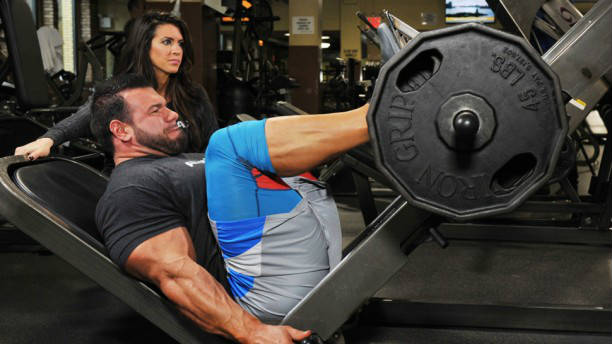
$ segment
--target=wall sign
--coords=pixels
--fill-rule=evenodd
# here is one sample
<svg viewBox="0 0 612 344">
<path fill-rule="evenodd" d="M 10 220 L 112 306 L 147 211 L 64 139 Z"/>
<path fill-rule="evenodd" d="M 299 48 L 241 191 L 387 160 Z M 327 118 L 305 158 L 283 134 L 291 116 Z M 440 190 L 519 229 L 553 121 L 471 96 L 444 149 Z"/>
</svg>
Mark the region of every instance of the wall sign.
<svg viewBox="0 0 612 344">
<path fill-rule="evenodd" d="M 293 16 L 292 19 L 292 31 L 291 33 L 296 35 L 303 34 L 314 34 L 314 16 Z"/>
</svg>

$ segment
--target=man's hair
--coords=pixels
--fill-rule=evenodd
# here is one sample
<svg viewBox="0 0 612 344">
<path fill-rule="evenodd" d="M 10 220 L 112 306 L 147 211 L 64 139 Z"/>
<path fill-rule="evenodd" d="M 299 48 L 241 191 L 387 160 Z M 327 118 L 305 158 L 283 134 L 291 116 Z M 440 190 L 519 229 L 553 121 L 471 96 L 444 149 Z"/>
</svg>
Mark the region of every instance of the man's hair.
<svg viewBox="0 0 612 344">
<path fill-rule="evenodd" d="M 90 123 L 91 132 L 107 153 L 114 153 L 114 148 L 112 142 L 112 135 L 109 128 L 110 122 L 115 119 L 132 124 L 132 119 L 128 107 L 123 97 L 119 93 L 125 90 L 140 88 L 152 87 L 151 82 L 139 75 L 130 73 L 126 74 L 121 74 L 100 83 L 96 85 L 91 106 L 91 111 L 92 115 Z"/>
</svg>

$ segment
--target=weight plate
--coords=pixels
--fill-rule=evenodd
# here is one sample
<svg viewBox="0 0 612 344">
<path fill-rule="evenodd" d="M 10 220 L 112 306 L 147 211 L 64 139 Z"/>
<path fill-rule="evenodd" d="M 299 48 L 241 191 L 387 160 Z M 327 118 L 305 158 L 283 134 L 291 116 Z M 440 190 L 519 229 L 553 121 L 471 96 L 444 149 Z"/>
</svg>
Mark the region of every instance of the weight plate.
<svg viewBox="0 0 612 344">
<path fill-rule="evenodd" d="M 518 37 L 477 24 L 467 24 L 420 34 L 383 66 L 372 99 L 368 115 L 369 129 L 378 166 L 407 200 L 412 204 L 442 215 L 464 220 L 511 211 L 543 184 L 551 175 L 567 132 L 566 118 L 558 78 L 531 47 Z"/>
</svg>

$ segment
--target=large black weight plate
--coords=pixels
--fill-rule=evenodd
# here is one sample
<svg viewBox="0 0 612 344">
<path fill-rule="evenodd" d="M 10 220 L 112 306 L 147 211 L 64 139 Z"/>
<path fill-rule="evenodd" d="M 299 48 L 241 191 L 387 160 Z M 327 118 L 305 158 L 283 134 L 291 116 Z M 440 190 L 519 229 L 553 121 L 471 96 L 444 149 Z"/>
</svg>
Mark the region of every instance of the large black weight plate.
<svg viewBox="0 0 612 344">
<path fill-rule="evenodd" d="M 464 220 L 501 213 L 514 209 L 549 178 L 553 170 L 567 132 L 567 125 L 558 78 L 531 48 L 519 38 L 478 24 L 469 24 L 420 34 L 382 67 L 368 114 L 368 124 L 378 166 L 394 184 L 400 193 L 412 204 L 442 215 Z M 477 130 L 468 143 L 456 136 L 453 127 L 453 115 L 466 112 L 476 116 Z"/>
</svg>

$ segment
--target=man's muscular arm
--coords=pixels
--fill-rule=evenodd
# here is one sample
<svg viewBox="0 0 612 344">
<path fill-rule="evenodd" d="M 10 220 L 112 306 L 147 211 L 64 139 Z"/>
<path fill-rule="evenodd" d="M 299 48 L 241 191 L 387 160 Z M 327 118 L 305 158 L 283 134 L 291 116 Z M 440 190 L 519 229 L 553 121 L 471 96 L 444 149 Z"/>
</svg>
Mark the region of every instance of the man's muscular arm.
<svg viewBox="0 0 612 344">
<path fill-rule="evenodd" d="M 366 143 L 369 139 L 366 117 L 368 105 L 347 112 L 321 115 L 286 116 L 267 119 L 265 130 L 270 160 L 277 174 L 281 176 L 289 176 L 298 174 L 311 169 L 331 158 L 361 144 Z"/>
<path fill-rule="evenodd" d="M 185 227 L 177 227 L 149 239 L 138 246 L 128 257 L 125 267 L 129 273 L 139 278 L 150 281 L 157 285 L 168 298 L 175 303 L 180 311 L 206 331 L 221 335 L 245 343 L 291 343 L 295 340 L 302 340 L 310 335 L 310 331 L 302 332 L 286 326 L 274 326 L 266 325 L 245 311 L 236 303 L 230 297 L 222 286 L 203 268 L 194 261 L 195 253 L 191 239 Z"/>
</svg>

